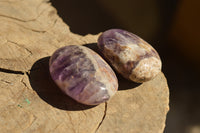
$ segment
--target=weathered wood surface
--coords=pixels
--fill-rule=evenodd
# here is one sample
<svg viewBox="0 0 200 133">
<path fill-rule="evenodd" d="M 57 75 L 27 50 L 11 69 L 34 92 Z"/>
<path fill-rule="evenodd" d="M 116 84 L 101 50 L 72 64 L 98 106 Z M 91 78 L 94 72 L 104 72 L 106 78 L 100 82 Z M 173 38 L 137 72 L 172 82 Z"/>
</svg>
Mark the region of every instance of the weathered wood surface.
<svg viewBox="0 0 200 133">
<path fill-rule="evenodd" d="M 61 133 L 65 132 L 70 133 L 119 133 L 161 133 L 164 131 L 166 115 L 169 109 L 169 92 L 165 76 L 161 73 L 154 79 L 141 85 L 137 85 L 126 80 L 118 75 L 120 85 L 119 90 L 115 96 L 107 103 L 92 107 L 79 104 L 67 96 L 60 92 L 49 76 L 48 67 L 49 56 L 59 47 L 71 44 L 80 45 L 96 43 L 98 35 L 92 35 L 82 36 L 71 33 L 68 27 L 57 14 L 56 9 L 52 7 L 48 0 L 0 0 L 0 83 L 0 129 L 1 133 Z"/>
</svg>

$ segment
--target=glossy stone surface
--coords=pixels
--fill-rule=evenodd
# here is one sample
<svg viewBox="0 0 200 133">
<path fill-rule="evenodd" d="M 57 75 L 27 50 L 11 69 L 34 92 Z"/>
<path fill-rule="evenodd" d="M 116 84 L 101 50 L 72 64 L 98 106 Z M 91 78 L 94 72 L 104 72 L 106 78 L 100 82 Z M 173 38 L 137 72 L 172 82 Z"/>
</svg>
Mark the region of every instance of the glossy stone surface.
<svg viewBox="0 0 200 133">
<path fill-rule="evenodd" d="M 136 35 L 124 30 L 118 29 L 113 29 L 105 31 L 101 34 L 98 40 L 98 47 L 105 57 L 121 75 L 128 79 L 132 80 L 132 81 L 141 83 L 150 80 L 156 76 L 161 70 L 161 68 L 162 64 L 159 56 L 155 49 L 149 44 L 142 39 Z"/>
<path fill-rule="evenodd" d="M 50 59 L 49 66 L 50 73 L 52 78 L 55 82 L 61 89 L 62 91 L 77 101 L 84 104 L 91 105 L 96 105 L 104 102 L 111 98 L 116 92 L 118 88 L 118 82 L 115 74 L 108 64 L 96 53 L 87 47 L 74 45 L 69 45 L 56 50 Z"/>
</svg>

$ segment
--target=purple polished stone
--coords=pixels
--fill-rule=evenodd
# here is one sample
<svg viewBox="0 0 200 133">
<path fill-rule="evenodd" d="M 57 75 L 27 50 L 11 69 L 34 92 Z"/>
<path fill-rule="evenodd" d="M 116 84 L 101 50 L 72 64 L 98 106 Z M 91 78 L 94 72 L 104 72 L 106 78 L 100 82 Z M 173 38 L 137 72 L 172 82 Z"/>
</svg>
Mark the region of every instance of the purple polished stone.
<svg viewBox="0 0 200 133">
<path fill-rule="evenodd" d="M 115 74 L 108 64 L 96 53 L 91 50 L 90 49 L 83 46 L 71 45 L 69 45 L 61 48 L 55 51 L 53 55 L 51 56 L 49 64 L 50 73 L 52 78 L 55 82 L 61 89 L 62 91 L 77 101 L 84 104 L 91 105 L 96 105 L 103 102 L 107 101 L 111 97 L 114 95 L 118 88 L 118 82 Z"/>
<path fill-rule="evenodd" d="M 147 81 L 155 77 L 161 70 L 161 61 L 159 56 L 155 49 L 152 46 L 136 35 L 127 31 L 119 29 L 112 29 L 106 31 L 101 34 L 98 40 L 98 47 L 105 57 L 111 64 L 116 70 L 118 72 L 123 76 L 126 78 L 139 83 Z"/>
</svg>

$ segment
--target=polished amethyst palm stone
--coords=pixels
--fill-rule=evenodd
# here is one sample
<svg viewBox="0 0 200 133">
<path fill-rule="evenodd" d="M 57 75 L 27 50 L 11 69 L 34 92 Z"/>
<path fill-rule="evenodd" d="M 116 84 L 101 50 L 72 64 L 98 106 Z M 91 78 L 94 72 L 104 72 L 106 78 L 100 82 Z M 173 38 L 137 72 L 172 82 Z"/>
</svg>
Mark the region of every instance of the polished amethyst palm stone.
<svg viewBox="0 0 200 133">
<path fill-rule="evenodd" d="M 161 71 L 161 64 L 162 64 L 159 56 L 155 49 L 152 46 L 136 35 L 127 31 L 119 29 L 113 29 L 105 31 L 101 34 L 98 40 L 98 47 L 105 57 L 116 70 L 118 72 L 124 77 L 133 81 L 141 83 L 152 79 Z"/>
<path fill-rule="evenodd" d="M 50 59 L 49 66 L 51 77 L 64 93 L 71 97 L 75 100 L 81 103 L 89 105 L 96 105 L 106 101 L 112 97 L 116 92 L 118 88 L 118 82 L 115 74 L 108 64 L 96 53 L 87 47 L 74 45 L 69 45 L 56 50 Z"/>
</svg>

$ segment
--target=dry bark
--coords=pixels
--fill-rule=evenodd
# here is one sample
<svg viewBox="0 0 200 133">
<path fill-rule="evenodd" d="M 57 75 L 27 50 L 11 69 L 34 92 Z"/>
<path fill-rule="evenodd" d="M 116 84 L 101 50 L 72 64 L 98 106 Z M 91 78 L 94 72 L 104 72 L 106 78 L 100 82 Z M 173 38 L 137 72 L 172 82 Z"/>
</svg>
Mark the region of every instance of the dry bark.
<svg viewBox="0 0 200 133">
<path fill-rule="evenodd" d="M 137 85 L 118 76 L 120 85 L 119 90 L 115 96 L 107 103 L 101 104 L 93 107 L 89 106 L 81 105 L 62 93 L 53 82 L 49 76 L 48 65 L 49 56 L 58 48 L 67 45 L 80 45 L 96 43 L 98 35 L 92 35 L 82 36 L 71 33 L 68 26 L 58 16 L 56 11 L 47 0 L 0 0 L 0 83 L 0 127 L 1 133 L 6 133 L 10 132 L 15 133 L 21 132 L 30 133 L 34 132 L 39 133 L 61 133 L 65 132 L 72 133 L 118 133 L 122 132 L 127 133 L 160 133 L 164 131 L 166 115 L 169 109 L 169 92 L 165 76 L 161 73 L 154 79 L 141 85 Z"/>
</svg>

